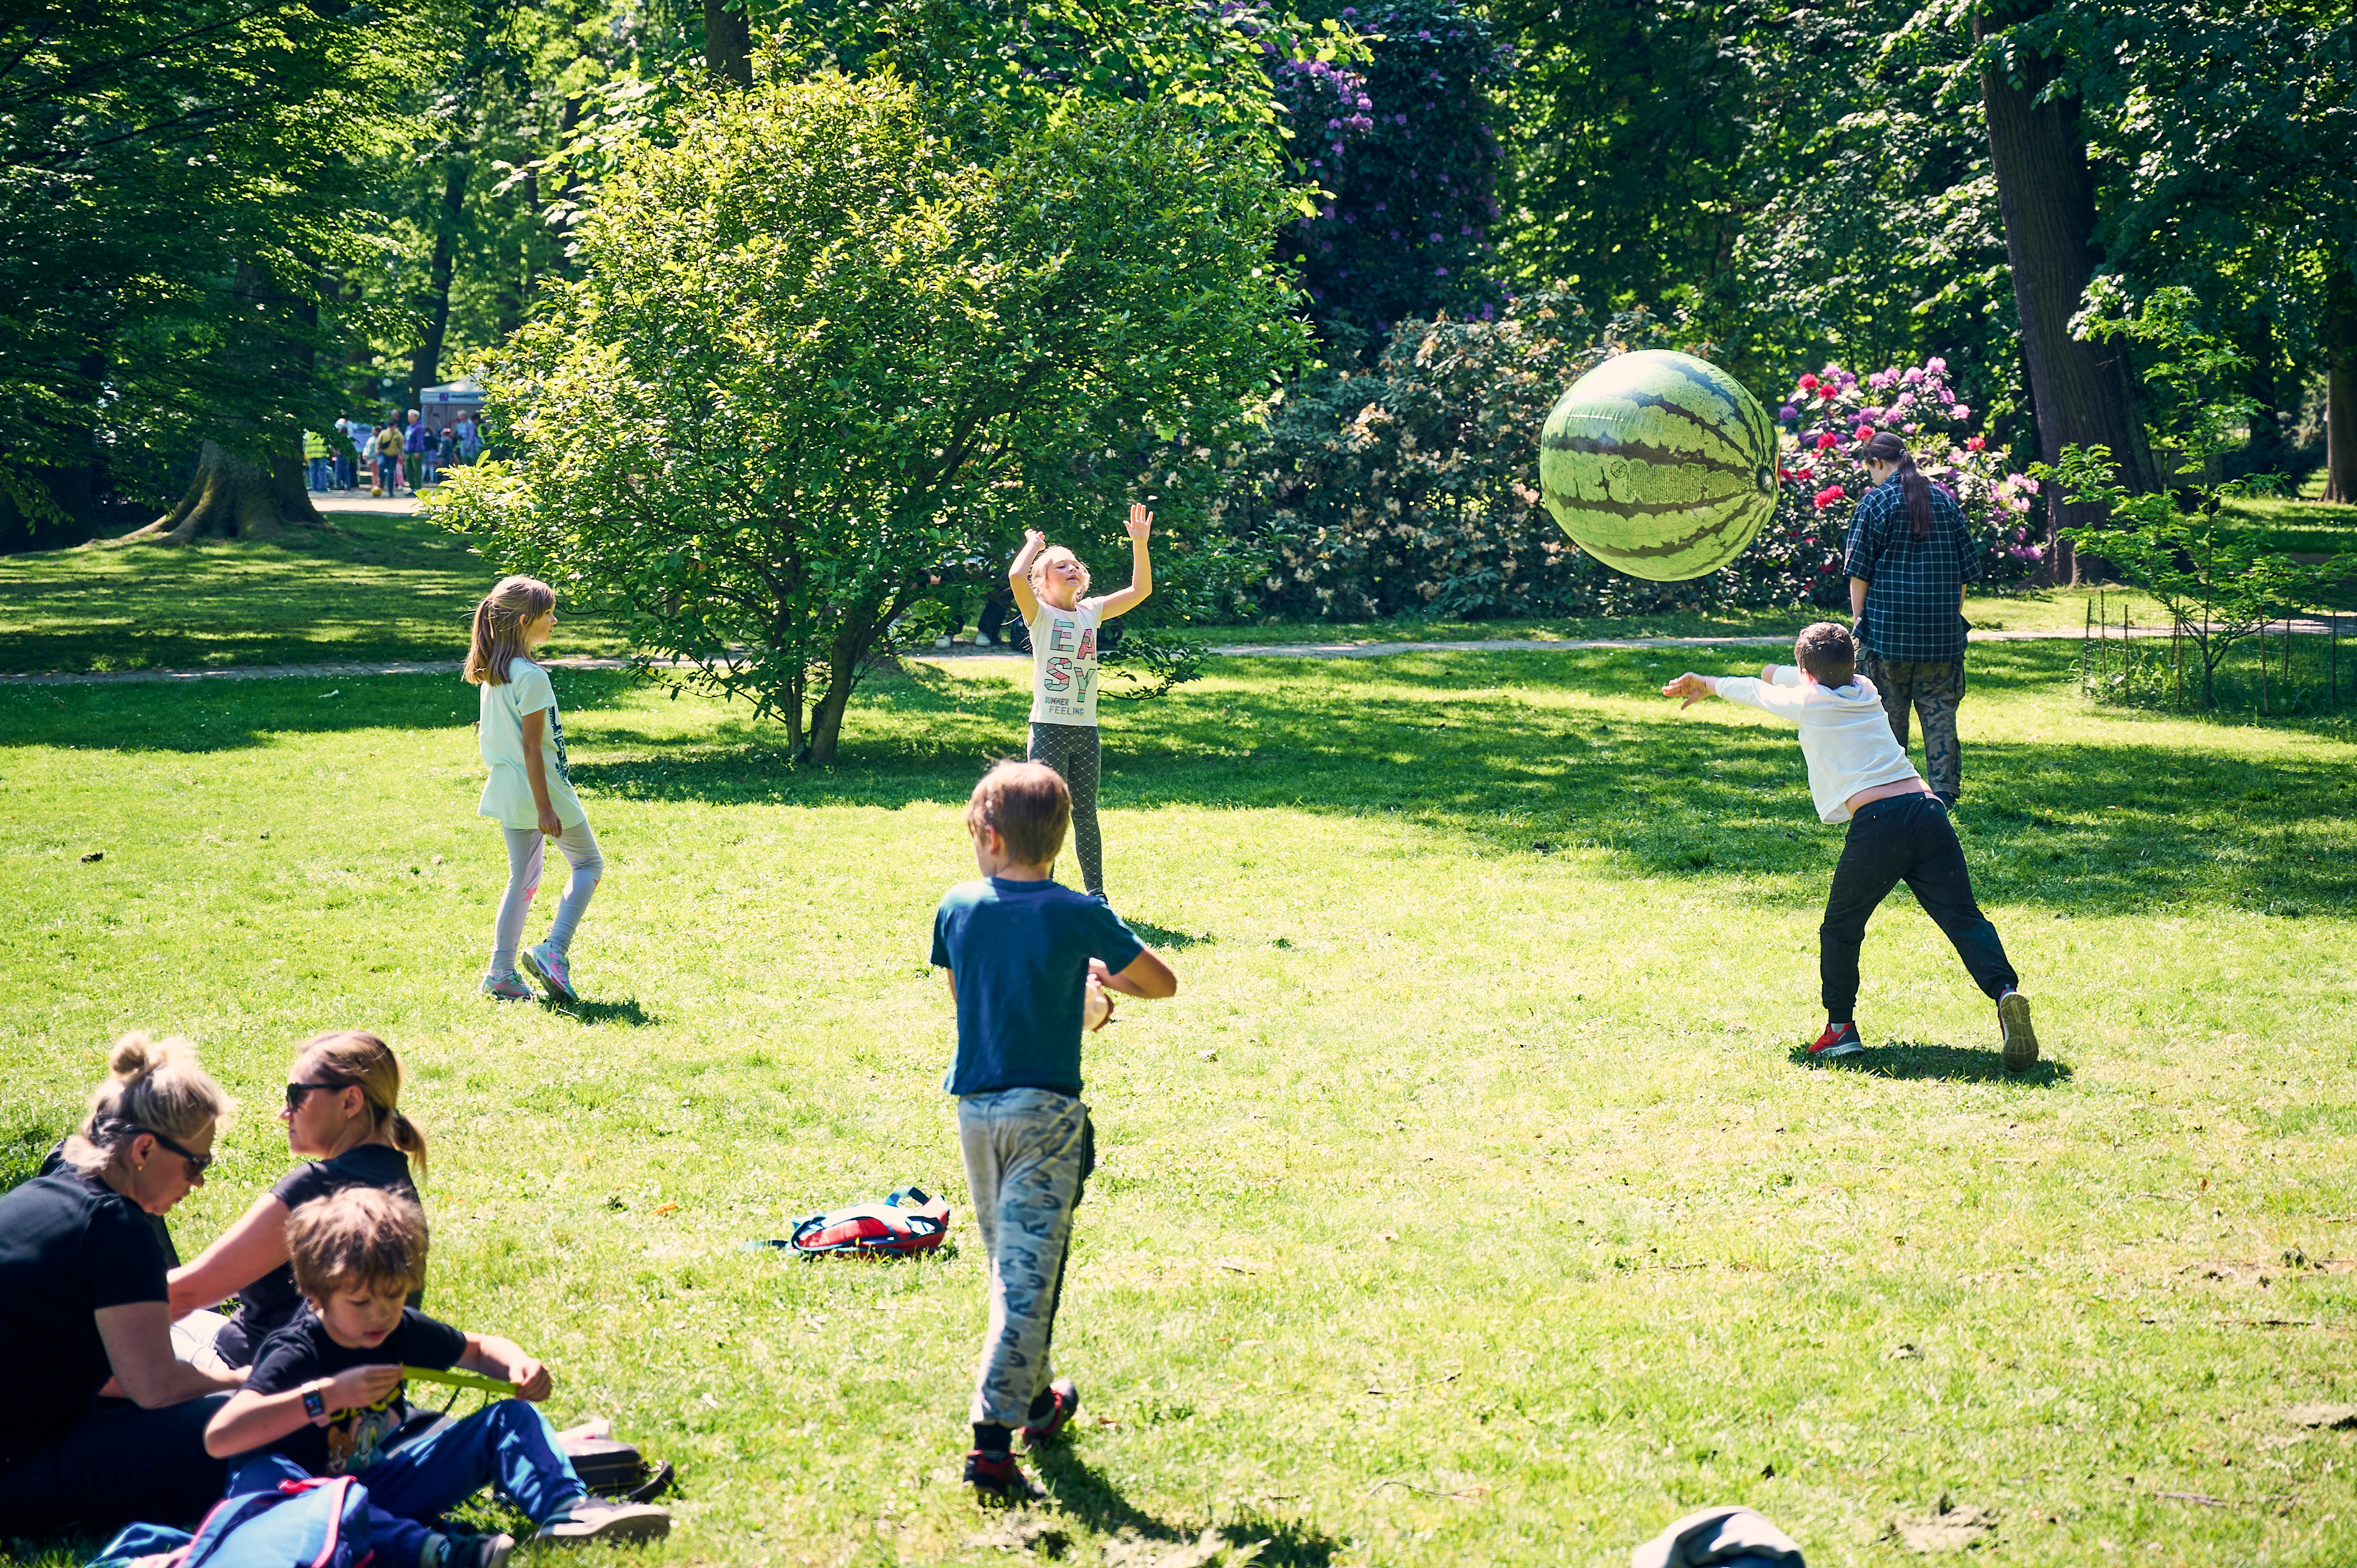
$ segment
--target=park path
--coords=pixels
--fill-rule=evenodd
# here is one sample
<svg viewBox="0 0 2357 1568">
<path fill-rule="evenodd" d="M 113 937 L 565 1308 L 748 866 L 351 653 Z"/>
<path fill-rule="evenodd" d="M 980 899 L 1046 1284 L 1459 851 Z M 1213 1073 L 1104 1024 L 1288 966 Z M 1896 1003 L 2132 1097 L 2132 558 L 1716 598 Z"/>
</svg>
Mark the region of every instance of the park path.
<svg viewBox="0 0 2357 1568">
<path fill-rule="evenodd" d="M 1423 641 L 1371 641 L 1210 645 L 1209 653 L 1222 657 L 1331 659 L 1387 657 L 1405 653 L 1598 650 L 1655 650 L 1672 649 L 1791 645 L 1787 635 L 1716 637 L 1662 637 L 1622 639 L 1500 639 Z M 359 678 L 378 675 L 459 673 L 461 661 L 454 660 L 236 666 L 185 671 L 148 671 L 0 675 L 0 685 L 79 685 L 267 680 Z M 1028 655 L 980 650 L 961 645 L 909 655 L 924 661 L 1028 665 Z M 1974 629 L 1968 636 L 1974 643 L 2070 640 L 2080 635 L 2062 630 Z M 628 658 L 569 657 L 546 660 L 549 667 L 568 670 L 626 670 L 633 665 Z M 2295 633 L 2323 636 L 2334 628 L 2323 619 L 2298 619 L 2290 624 Z M 2169 637 L 2167 628 L 2136 628 L 2132 634 L 2138 639 Z"/>
</svg>

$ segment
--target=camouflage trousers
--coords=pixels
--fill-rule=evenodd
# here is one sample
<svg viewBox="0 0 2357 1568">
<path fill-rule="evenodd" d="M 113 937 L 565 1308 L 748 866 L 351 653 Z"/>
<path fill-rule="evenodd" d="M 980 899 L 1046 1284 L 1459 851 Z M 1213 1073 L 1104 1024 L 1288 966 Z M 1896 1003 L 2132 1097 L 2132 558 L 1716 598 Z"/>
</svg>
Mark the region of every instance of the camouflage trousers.
<svg viewBox="0 0 2357 1568">
<path fill-rule="evenodd" d="M 1094 1155 L 1087 1104 L 1074 1097 L 1042 1089 L 1023 1088 L 961 1097 L 958 1106 L 959 1134 L 974 1219 L 988 1258 L 989 1321 L 969 1419 L 1018 1428 L 1031 1418 L 1033 1402 L 1052 1380 L 1050 1348 L 1072 1218 Z"/>
<path fill-rule="evenodd" d="M 1910 708 L 1921 715 L 1924 738 L 1924 775 L 1932 791 L 1952 798 L 1961 793 L 1961 756 L 1957 730 L 1957 709 L 1965 691 L 1964 659 L 1916 661 L 1890 660 L 1867 650 L 1859 670 L 1877 688 L 1894 736 L 1903 751 L 1910 744 Z"/>
</svg>

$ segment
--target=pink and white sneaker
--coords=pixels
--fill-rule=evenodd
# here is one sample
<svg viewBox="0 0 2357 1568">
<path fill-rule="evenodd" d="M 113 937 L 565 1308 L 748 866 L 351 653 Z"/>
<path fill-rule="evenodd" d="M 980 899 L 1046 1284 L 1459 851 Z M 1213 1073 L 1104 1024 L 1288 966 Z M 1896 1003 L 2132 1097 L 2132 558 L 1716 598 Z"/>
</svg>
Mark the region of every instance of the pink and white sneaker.
<svg viewBox="0 0 2357 1568">
<path fill-rule="evenodd" d="M 576 1002 L 578 998 L 570 983 L 568 963 L 565 955 L 554 950 L 546 941 L 519 952 L 519 963 L 522 970 L 539 983 L 551 1000 L 569 1004 Z"/>
<path fill-rule="evenodd" d="M 481 993 L 493 999 L 505 1001 L 535 999 L 533 992 L 514 971 L 510 971 L 503 974 L 486 974 L 479 984 Z"/>
</svg>

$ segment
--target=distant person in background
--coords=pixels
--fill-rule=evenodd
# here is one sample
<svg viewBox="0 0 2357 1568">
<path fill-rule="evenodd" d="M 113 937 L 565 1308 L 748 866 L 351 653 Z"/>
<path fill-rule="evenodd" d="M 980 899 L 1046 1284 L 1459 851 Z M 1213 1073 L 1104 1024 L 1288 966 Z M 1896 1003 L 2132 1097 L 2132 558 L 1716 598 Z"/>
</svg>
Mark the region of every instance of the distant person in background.
<svg viewBox="0 0 2357 1568">
<path fill-rule="evenodd" d="M 436 458 L 437 471 L 457 466 L 460 459 L 455 428 L 446 425 L 436 439 Z"/>
<path fill-rule="evenodd" d="M 417 489 L 423 477 L 428 432 L 423 422 L 420 411 L 412 408 L 408 413 L 407 427 L 403 436 L 404 464 L 408 485 L 413 494 Z"/>
<path fill-rule="evenodd" d="M 356 488 L 361 454 L 369 434 L 367 427 L 359 421 L 347 418 L 338 421 L 336 427 L 343 444 L 335 456 L 340 489 L 348 490 Z"/>
<path fill-rule="evenodd" d="M 302 435 L 304 456 L 307 463 L 308 489 L 315 492 L 325 492 L 332 488 L 333 476 L 328 446 L 323 437 L 306 428 Z"/>
<path fill-rule="evenodd" d="M 455 427 L 458 442 L 460 461 L 470 466 L 477 460 L 483 447 L 479 428 L 474 413 L 470 411 L 462 413 Z"/>
<path fill-rule="evenodd" d="M 394 424 L 389 422 L 378 430 L 374 440 L 377 456 L 377 488 L 371 493 L 390 497 L 398 495 L 400 488 L 404 442 L 400 428 Z"/>
<path fill-rule="evenodd" d="M 1902 753 L 1908 746 L 1911 707 L 1922 719 L 1926 777 L 1932 793 L 1953 809 L 1962 789 L 1956 710 L 1964 694 L 1967 624 L 1961 609 L 1966 584 L 1983 572 L 1953 495 L 1925 478 L 1899 435 L 1882 431 L 1857 450 L 1874 483 L 1857 506 L 1846 542 L 1846 565 L 1857 638 L 1864 651 L 1857 669 L 1874 686 Z"/>
</svg>

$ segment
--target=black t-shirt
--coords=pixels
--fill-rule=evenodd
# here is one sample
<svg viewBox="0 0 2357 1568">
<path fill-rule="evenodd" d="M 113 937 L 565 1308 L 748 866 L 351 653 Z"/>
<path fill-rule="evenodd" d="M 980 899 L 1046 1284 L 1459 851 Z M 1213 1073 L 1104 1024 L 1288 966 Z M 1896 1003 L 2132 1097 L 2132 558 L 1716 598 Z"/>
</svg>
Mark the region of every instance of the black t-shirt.
<svg viewBox="0 0 2357 1568">
<path fill-rule="evenodd" d="M 245 1388 L 261 1394 L 281 1393 L 355 1367 L 390 1363 L 440 1370 L 453 1366 L 466 1352 L 467 1337 L 462 1331 L 406 1307 L 401 1322 L 381 1345 L 350 1348 L 333 1342 L 320 1319 L 307 1309 L 265 1341 L 257 1353 Z M 380 1458 L 408 1416 L 404 1380 L 378 1403 L 363 1409 L 331 1410 L 326 1428 L 307 1424 L 268 1446 L 317 1477 L 360 1474 Z"/>
<path fill-rule="evenodd" d="M 35 1177 L 0 1197 L 0 1343 L 9 1347 L 9 1369 L 0 1380 L 0 1463 L 14 1462 L 54 1438 L 91 1409 L 97 1392 L 113 1372 L 92 1314 L 113 1305 L 167 1301 L 167 1265 L 147 1214 L 98 1178 L 70 1170 Z"/>
<path fill-rule="evenodd" d="M 415 1199 L 408 1160 L 401 1151 L 382 1144 L 362 1144 L 330 1160 L 307 1163 L 286 1175 L 272 1191 L 291 1211 L 301 1205 L 350 1187 L 372 1187 Z M 246 1352 L 257 1350 L 265 1338 L 295 1319 L 303 1309 L 304 1300 L 288 1264 L 283 1263 L 238 1292 L 239 1309 L 216 1348 L 230 1366 L 243 1364 Z M 412 1295 L 412 1305 L 422 1300 L 422 1295 Z"/>
</svg>

